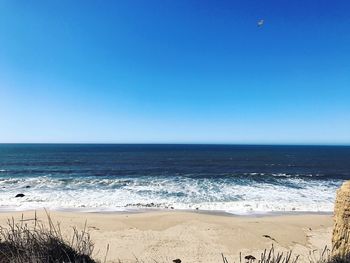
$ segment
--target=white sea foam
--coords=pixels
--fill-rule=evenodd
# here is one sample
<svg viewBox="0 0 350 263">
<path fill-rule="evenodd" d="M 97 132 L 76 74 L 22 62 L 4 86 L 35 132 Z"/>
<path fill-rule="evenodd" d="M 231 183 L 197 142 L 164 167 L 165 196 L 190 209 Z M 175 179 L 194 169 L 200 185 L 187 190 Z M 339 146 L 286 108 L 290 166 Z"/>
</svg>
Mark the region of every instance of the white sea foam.
<svg viewBox="0 0 350 263">
<path fill-rule="evenodd" d="M 237 180 L 230 178 L 203 178 L 199 179 L 184 177 L 151 177 L 99 178 L 94 177 L 78 178 L 55 178 L 48 176 L 28 178 L 0 178 L 0 210 L 17 210 L 46 208 L 55 209 L 77 209 L 87 211 L 120 211 L 132 209 L 158 208 L 191 209 L 222 211 L 238 214 L 247 213 L 281 212 L 296 211 L 329 212 L 333 210 L 333 206 L 336 188 L 342 183 L 338 180 L 309 180 L 281 175 L 276 175 L 283 178 L 276 183 L 248 181 L 243 179 Z M 17 193 L 25 194 L 24 198 L 14 198 Z"/>
</svg>

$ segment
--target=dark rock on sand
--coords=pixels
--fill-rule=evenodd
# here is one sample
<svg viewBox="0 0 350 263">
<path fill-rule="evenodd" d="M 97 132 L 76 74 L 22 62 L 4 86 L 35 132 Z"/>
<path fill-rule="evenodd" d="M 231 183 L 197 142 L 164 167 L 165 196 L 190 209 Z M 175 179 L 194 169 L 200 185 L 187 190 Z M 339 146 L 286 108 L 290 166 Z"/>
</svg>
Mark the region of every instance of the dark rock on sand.
<svg viewBox="0 0 350 263">
<path fill-rule="evenodd" d="M 173 262 L 176 263 L 181 263 L 181 260 L 179 259 L 174 259 Z"/>
<path fill-rule="evenodd" d="M 246 257 L 245 255 L 245 259 L 249 262 L 256 260 L 256 258 L 255 257 L 251 255 L 247 255 Z"/>
<path fill-rule="evenodd" d="M 24 197 L 25 195 L 21 193 L 19 195 L 18 193 L 15 197 L 17 198 L 20 197 Z"/>
</svg>

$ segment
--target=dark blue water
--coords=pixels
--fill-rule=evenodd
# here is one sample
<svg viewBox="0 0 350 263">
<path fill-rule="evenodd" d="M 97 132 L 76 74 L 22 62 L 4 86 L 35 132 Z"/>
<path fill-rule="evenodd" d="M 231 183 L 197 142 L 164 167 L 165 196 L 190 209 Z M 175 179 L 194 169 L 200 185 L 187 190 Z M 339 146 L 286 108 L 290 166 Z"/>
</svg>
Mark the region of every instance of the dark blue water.
<svg viewBox="0 0 350 263">
<path fill-rule="evenodd" d="M 0 208 L 5 209 L 20 209 L 46 207 L 57 209 L 114 210 L 135 209 L 144 207 L 219 210 L 231 212 L 299 211 L 332 211 L 335 191 L 342 181 L 350 178 L 350 147 L 334 146 L 256 146 L 224 145 L 126 145 L 50 144 L 0 144 Z M 25 197 L 20 199 L 12 197 L 19 192 L 24 193 Z"/>
</svg>

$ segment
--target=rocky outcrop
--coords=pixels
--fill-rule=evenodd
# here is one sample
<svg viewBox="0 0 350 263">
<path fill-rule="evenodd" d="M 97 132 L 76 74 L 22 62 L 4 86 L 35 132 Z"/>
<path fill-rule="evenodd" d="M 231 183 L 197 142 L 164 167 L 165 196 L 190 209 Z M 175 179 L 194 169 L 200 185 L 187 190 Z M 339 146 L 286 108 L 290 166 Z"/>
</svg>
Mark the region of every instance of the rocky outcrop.
<svg viewBox="0 0 350 263">
<path fill-rule="evenodd" d="M 333 256 L 338 256 L 342 257 L 350 253 L 350 180 L 342 184 L 341 189 L 338 189 L 336 199 L 334 211 L 334 223 L 333 235 L 332 239 L 333 253 L 332 251 Z"/>
</svg>

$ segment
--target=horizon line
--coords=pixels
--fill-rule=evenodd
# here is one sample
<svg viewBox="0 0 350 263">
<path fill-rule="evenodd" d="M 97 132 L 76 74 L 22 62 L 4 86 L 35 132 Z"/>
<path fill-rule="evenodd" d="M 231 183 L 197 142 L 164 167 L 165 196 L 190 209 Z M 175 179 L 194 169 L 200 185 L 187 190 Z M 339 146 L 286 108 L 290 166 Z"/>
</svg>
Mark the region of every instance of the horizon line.
<svg viewBox="0 0 350 263">
<path fill-rule="evenodd" d="M 20 144 L 24 145 L 26 144 L 49 145 L 56 145 L 60 144 L 67 145 L 205 145 L 240 146 L 338 146 L 349 147 L 350 143 L 271 143 L 231 143 L 227 142 L 227 143 L 221 142 L 223 143 L 215 142 L 0 142 L 0 146 L 5 144 L 9 145 Z"/>
</svg>

